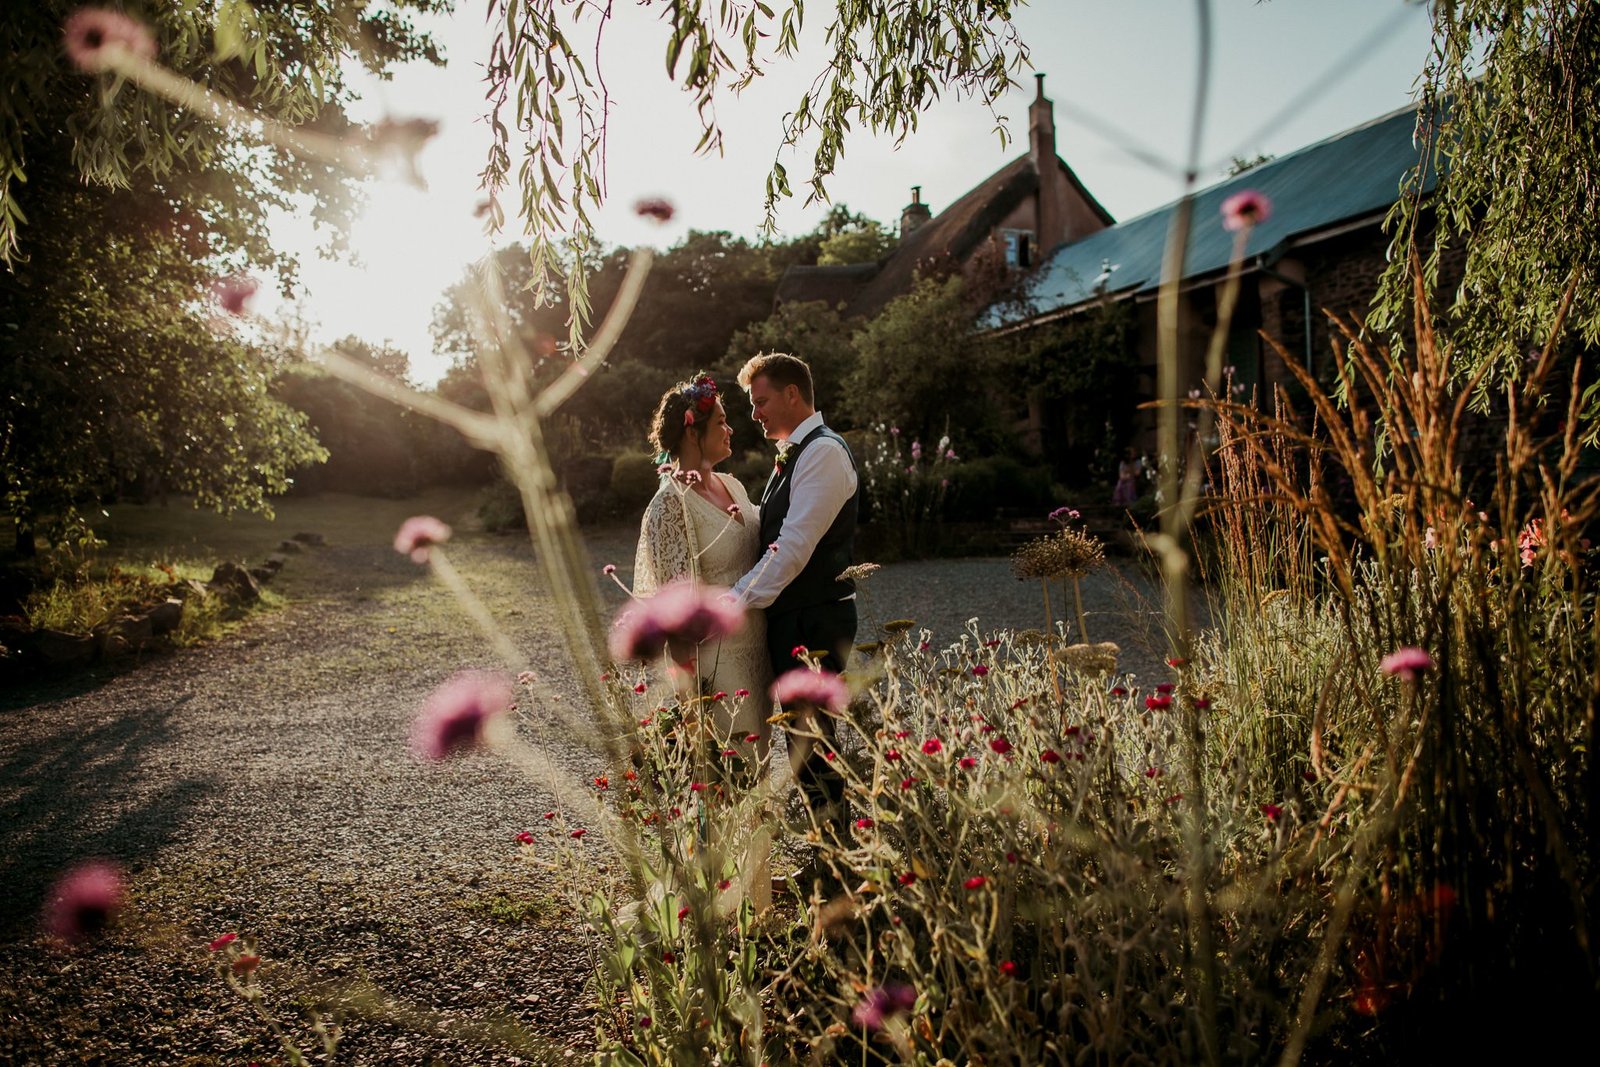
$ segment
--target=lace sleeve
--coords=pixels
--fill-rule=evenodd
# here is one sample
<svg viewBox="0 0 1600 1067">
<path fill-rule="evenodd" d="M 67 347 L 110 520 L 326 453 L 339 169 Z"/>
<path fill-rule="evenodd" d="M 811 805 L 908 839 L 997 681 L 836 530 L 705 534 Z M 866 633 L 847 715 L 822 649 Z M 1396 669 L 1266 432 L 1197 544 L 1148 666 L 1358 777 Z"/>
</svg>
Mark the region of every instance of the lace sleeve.
<svg viewBox="0 0 1600 1067">
<path fill-rule="evenodd" d="M 690 575 L 693 554 L 684 501 L 672 486 L 663 486 L 646 509 L 642 522 L 635 562 L 633 592 L 636 597 L 649 596 L 666 583 Z"/>
</svg>

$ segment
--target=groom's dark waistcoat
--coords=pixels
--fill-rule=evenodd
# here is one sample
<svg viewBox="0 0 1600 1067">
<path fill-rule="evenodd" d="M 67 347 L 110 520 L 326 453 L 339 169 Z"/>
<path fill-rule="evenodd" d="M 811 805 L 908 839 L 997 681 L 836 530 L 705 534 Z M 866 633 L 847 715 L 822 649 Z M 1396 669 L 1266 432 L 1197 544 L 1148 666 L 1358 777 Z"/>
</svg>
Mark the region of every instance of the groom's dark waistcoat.
<svg viewBox="0 0 1600 1067">
<path fill-rule="evenodd" d="M 856 489 L 819 540 L 807 564 L 779 595 L 768 609 L 769 613 L 783 613 L 841 600 L 855 592 L 854 582 L 836 577 L 853 564 L 853 545 L 862 487 L 858 476 Z M 770 480 L 760 508 L 760 532 L 762 545 L 769 545 L 776 541 L 790 507 L 791 474 L 802 451 L 819 438 L 826 437 L 839 443 L 854 470 L 855 461 L 843 438 L 825 426 L 819 426 L 788 450 L 783 469 Z"/>
</svg>

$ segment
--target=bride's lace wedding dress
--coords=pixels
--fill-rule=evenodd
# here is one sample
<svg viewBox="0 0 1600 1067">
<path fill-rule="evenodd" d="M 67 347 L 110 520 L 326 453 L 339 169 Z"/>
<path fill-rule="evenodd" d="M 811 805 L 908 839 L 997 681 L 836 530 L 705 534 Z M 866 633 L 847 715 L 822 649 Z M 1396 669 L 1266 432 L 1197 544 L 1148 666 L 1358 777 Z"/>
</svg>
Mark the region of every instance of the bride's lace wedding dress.
<svg viewBox="0 0 1600 1067">
<path fill-rule="evenodd" d="M 645 598 L 673 580 L 690 577 L 708 586 L 729 588 L 755 564 L 761 553 L 758 513 L 740 482 L 727 474 L 714 473 L 740 509 L 734 517 L 692 489 L 665 477 L 643 516 L 632 585 L 635 596 Z M 768 692 L 772 681 L 763 612 L 748 612 L 739 631 L 719 643 L 702 648 L 697 667 L 709 693 L 725 692 L 728 696 L 716 704 L 716 726 L 721 739 L 745 755 L 766 756 L 770 737 Z M 760 736 L 759 743 L 744 740 L 752 734 Z M 743 689 L 749 696 L 734 696 Z"/>
<path fill-rule="evenodd" d="M 688 577 L 709 586 L 729 588 L 755 564 L 761 553 L 759 517 L 743 486 L 733 477 L 714 472 L 740 509 L 734 517 L 695 491 L 666 477 L 643 515 L 633 578 L 634 595 L 644 599 L 669 582 Z M 740 629 L 714 646 L 702 646 L 696 667 L 706 693 L 727 695 L 712 705 L 718 743 L 762 764 L 770 748 L 771 673 L 764 612 L 748 612 Z M 730 908 L 740 895 L 747 896 L 759 914 L 771 905 L 770 856 L 772 838 L 762 807 L 756 807 L 751 823 L 723 845 L 742 853 L 738 884 L 723 890 Z"/>
</svg>

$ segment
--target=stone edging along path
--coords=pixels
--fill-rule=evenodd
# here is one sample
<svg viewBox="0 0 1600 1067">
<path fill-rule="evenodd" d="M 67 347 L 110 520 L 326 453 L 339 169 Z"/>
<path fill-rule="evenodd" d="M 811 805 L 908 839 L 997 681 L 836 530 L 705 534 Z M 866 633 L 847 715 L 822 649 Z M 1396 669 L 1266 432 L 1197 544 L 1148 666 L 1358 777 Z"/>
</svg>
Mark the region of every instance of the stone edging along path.
<svg viewBox="0 0 1600 1067">
<path fill-rule="evenodd" d="M 514 838 L 554 804 L 541 786 L 488 756 L 420 768 L 406 750 L 410 720 L 429 690 L 458 668 L 498 666 L 461 611 L 389 545 L 329 545 L 284 570 L 277 580 L 287 602 L 216 642 L 138 663 L 107 678 L 76 674 L 0 695 L 0 880 L 11 890 L 0 902 L 0 1062 L 110 1061 L 136 1063 L 281 1061 L 263 1026 L 213 972 L 205 943 L 227 931 L 255 937 L 268 1003 L 312 1050 L 317 1041 L 299 1021 L 299 1001 L 340 983 L 367 979 L 405 1005 L 459 1022 L 509 1018 L 577 1057 L 589 1046 L 594 1028 L 583 987 L 590 959 L 582 931 L 556 899 L 557 886 L 538 845 L 525 850 Z M 955 640 L 970 616 L 992 626 L 1038 627 L 1041 620 L 1038 589 L 1011 579 L 1006 559 L 927 561 L 886 566 L 863 586 L 863 640 L 888 618 L 911 617 L 934 630 L 936 644 Z M 451 557 L 514 641 L 567 700 L 579 697 L 560 652 L 556 619 L 524 539 L 469 537 L 451 543 Z M 95 945 L 65 953 L 43 938 L 36 919 L 48 887 L 63 867 L 91 855 L 123 863 L 131 884 L 129 920 Z M 367 1064 L 538 1062 L 533 1052 L 491 1051 L 449 1035 L 394 1022 L 349 1018 L 337 1062 Z M 1143 584 L 1112 570 L 1085 582 L 1092 637 L 1134 648 L 1153 623 Z M 585 746 L 536 718 L 523 726 L 579 777 L 604 772 Z M 593 562 L 630 570 L 635 531 L 619 527 L 590 536 Z M 614 610 L 621 591 L 602 581 L 601 595 Z"/>
</svg>

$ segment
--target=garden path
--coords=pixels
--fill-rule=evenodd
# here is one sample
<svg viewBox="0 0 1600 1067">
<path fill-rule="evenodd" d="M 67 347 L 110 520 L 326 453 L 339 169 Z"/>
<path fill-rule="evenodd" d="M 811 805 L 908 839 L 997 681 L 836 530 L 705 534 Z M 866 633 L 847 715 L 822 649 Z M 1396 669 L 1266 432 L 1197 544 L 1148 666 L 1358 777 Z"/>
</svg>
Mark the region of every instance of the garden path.
<svg viewBox="0 0 1600 1067">
<path fill-rule="evenodd" d="M 461 612 L 416 567 L 380 542 L 334 542 L 291 561 L 275 585 L 288 601 L 217 642 L 94 675 L 37 684 L 0 695 L 0 945 L 0 1062 L 237 1063 L 280 1060 L 262 1025 L 213 972 L 205 943 L 228 930 L 257 938 L 267 1001 L 307 1048 L 316 1047 L 298 1007 L 323 988 L 364 978 L 409 1007 L 458 1023 L 510 1018 L 547 1039 L 558 1055 L 581 1056 L 594 1030 L 583 992 L 588 948 L 553 896 L 553 874 L 514 842 L 553 803 L 541 788 L 489 756 L 420 768 L 406 751 L 409 722 L 427 692 L 456 668 L 495 665 Z M 1015 582 L 1003 558 L 894 564 L 870 578 L 863 593 L 863 641 L 886 618 L 911 617 L 934 630 L 936 644 L 955 639 L 970 616 L 992 626 L 1038 627 L 1038 586 Z M 475 534 L 451 543 L 451 556 L 511 635 L 559 689 L 575 694 L 525 539 Z M 38 934 L 37 915 L 49 885 L 60 869 L 85 856 L 113 857 L 131 873 L 129 921 L 93 947 L 63 953 Z M 552 1053 L 530 1049 L 492 1052 L 438 1027 L 349 1018 L 337 1062 L 363 1064 L 541 1062 Z M 1093 637 L 1123 643 L 1140 671 L 1160 670 L 1148 641 L 1157 628 L 1145 585 L 1112 568 L 1085 583 Z M 617 527 L 590 537 L 594 563 L 631 564 L 633 531 Z M 554 736 L 543 739 L 564 766 L 586 777 L 603 769 L 582 745 Z M 609 604 L 621 603 L 621 591 L 602 583 Z"/>
</svg>

